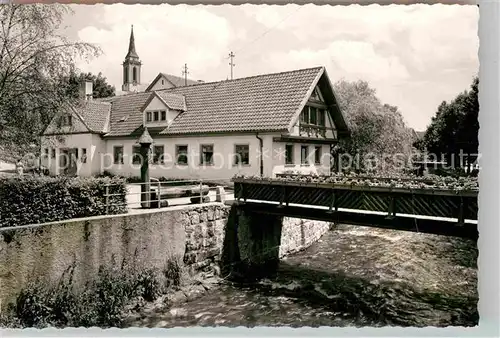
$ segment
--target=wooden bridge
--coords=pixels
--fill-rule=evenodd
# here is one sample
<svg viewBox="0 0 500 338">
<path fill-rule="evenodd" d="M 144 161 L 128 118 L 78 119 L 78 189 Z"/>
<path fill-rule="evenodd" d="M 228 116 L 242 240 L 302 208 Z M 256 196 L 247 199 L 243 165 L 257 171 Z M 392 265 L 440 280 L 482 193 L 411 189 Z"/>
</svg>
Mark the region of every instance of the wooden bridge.
<svg viewBox="0 0 500 338">
<path fill-rule="evenodd" d="M 477 239 L 478 192 L 428 189 L 414 189 L 378 186 L 360 186 L 275 180 L 234 178 L 235 201 L 240 207 L 256 213 L 305 218 L 332 222 L 428 233 Z"/>
</svg>

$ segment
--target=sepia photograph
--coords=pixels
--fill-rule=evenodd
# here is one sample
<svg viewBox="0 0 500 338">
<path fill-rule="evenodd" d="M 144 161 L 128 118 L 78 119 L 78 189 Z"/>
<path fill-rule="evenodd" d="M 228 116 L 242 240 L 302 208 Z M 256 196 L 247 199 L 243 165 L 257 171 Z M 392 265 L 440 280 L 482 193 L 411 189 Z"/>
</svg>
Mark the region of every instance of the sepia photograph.
<svg viewBox="0 0 500 338">
<path fill-rule="evenodd" d="M 479 149 L 479 67 L 478 6 L 450 4 L 376 5 L 192 5 L 17 3 L 0 4 L 0 327 L 4 329 L 59 328 L 294 327 L 474 327 L 478 325 L 478 201 L 481 160 Z"/>
</svg>

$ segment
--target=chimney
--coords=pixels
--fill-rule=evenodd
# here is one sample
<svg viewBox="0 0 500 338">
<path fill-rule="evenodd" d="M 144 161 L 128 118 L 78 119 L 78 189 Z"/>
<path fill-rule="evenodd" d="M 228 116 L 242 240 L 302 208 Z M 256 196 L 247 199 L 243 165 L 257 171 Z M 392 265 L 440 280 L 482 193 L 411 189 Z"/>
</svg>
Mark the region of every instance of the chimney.
<svg viewBox="0 0 500 338">
<path fill-rule="evenodd" d="M 93 82 L 91 81 L 87 81 L 87 80 L 81 84 L 80 89 L 80 96 L 82 101 L 92 100 L 93 96 Z"/>
</svg>

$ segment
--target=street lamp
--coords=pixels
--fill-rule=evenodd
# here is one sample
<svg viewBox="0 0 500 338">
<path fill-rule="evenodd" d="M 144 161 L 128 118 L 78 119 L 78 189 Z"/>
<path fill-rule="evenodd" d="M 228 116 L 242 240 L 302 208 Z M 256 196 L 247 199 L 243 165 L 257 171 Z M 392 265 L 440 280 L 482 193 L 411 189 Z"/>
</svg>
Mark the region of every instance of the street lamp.
<svg viewBox="0 0 500 338">
<path fill-rule="evenodd" d="M 151 192 L 150 188 L 149 165 L 149 156 L 151 144 L 154 142 L 148 131 L 146 126 L 138 141 L 140 145 L 140 155 L 142 160 L 141 167 L 141 206 L 144 208 L 150 208 L 150 198 Z"/>
</svg>

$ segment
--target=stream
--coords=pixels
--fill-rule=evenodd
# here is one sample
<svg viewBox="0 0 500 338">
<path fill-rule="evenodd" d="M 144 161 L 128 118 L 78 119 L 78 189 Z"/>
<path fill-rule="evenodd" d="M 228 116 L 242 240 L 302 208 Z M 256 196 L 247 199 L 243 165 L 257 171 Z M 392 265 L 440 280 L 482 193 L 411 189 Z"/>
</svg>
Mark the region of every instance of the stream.
<svg viewBox="0 0 500 338">
<path fill-rule="evenodd" d="M 250 285 L 237 285 L 225 281 L 199 298 L 145 315 L 128 322 L 126 326 L 163 328 L 197 326 L 290 326 L 294 327 L 309 326 L 419 326 L 476 326 L 479 318 L 477 310 L 477 245 L 475 241 L 450 237 L 347 225 L 339 225 L 307 249 L 282 259 L 276 276 Z"/>
</svg>

